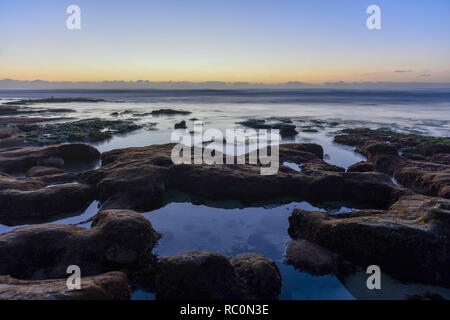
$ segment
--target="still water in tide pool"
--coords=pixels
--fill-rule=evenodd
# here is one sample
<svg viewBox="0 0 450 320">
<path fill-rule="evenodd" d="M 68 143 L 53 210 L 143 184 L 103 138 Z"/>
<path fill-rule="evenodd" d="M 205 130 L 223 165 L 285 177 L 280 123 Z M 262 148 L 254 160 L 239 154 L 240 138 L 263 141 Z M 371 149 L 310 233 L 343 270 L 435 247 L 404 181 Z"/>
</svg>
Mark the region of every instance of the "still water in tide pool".
<svg viewBox="0 0 450 320">
<path fill-rule="evenodd" d="M 262 254 L 272 259 L 280 269 L 283 281 L 282 293 L 279 299 L 353 299 L 353 297 L 337 278 L 331 275 L 321 276 L 313 276 L 296 270 L 291 266 L 283 263 L 284 252 L 287 244 L 291 239 L 288 234 L 288 218 L 294 208 L 299 208 L 309 210 L 324 210 L 303 201 L 295 201 L 282 204 L 275 204 L 243 208 L 238 202 L 225 201 L 195 205 L 190 202 L 172 202 L 157 210 L 145 213 L 145 217 L 150 220 L 153 227 L 163 235 L 153 252 L 163 257 L 174 254 L 192 251 L 208 251 L 220 253 L 226 256 L 234 256 L 241 253 L 252 252 Z M 141 290 L 134 293 L 133 298 L 138 299 L 149 298 L 153 297 Z M 338 207 L 334 211 L 344 212 L 352 210 L 346 206 Z"/>
</svg>

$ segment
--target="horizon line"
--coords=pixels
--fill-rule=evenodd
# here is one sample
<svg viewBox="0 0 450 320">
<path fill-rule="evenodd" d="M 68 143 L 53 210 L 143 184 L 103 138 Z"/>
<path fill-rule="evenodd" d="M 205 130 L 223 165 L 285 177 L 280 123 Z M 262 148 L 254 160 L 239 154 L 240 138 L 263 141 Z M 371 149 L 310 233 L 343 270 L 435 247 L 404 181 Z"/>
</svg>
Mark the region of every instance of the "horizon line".
<svg viewBox="0 0 450 320">
<path fill-rule="evenodd" d="M 123 89 L 219 89 L 279 89 L 335 88 L 390 89 L 421 89 L 450 89 L 450 82 L 424 82 L 412 81 L 408 82 L 394 81 L 367 81 L 363 82 L 355 81 L 351 82 L 341 81 L 314 83 L 298 81 L 290 81 L 274 83 L 238 81 L 231 82 L 216 80 L 194 82 L 194 81 L 166 81 L 132 80 L 72 81 L 54 81 L 35 79 L 37 80 L 19 80 L 8 78 L 0 79 L 0 90 L 29 90 L 46 89 L 50 90 L 63 89 L 114 89 L 118 90 Z"/>
</svg>

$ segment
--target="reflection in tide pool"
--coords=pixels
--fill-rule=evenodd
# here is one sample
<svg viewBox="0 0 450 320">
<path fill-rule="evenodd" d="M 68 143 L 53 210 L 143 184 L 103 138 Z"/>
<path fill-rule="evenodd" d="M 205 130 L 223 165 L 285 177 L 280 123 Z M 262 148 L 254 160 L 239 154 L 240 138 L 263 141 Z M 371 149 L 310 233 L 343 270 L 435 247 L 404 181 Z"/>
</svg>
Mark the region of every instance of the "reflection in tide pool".
<svg viewBox="0 0 450 320">
<path fill-rule="evenodd" d="M 99 210 L 99 201 L 94 201 L 82 212 L 77 212 L 63 216 L 58 216 L 51 220 L 47 221 L 41 221 L 38 223 L 61 224 L 74 224 L 78 226 L 87 228 L 90 227 L 91 223 L 90 219 L 96 215 Z M 0 234 L 12 231 L 18 228 L 28 226 L 29 224 L 10 226 L 0 224 Z"/>
<path fill-rule="evenodd" d="M 154 228 L 163 235 L 153 252 L 163 257 L 174 254 L 192 251 L 210 251 L 232 256 L 242 253 L 251 252 L 263 254 L 276 262 L 282 274 L 283 280 L 283 289 L 280 299 L 353 299 L 353 297 L 336 277 L 330 275 L 326 276 L 313 276 L 298 271 L 291 266 L 283 264 L 284 251 L 290 238 L 288 234 L 288 218 L 294 208 L 324 211 L 306 202 L 292 202 L 285 204 L 257 207 L 240 208 L 229 202 L 216 207 L 204 205 L 195 205 L 189 202 L 172 202 L 157 210 L 145 213 L 144 216 L 150 220 Z M 137 299 L 145 298 L 143 292 L 135 292 L 133 297 Z M 342 207 L 342 212 L 350 209 Z"/>
</svg>

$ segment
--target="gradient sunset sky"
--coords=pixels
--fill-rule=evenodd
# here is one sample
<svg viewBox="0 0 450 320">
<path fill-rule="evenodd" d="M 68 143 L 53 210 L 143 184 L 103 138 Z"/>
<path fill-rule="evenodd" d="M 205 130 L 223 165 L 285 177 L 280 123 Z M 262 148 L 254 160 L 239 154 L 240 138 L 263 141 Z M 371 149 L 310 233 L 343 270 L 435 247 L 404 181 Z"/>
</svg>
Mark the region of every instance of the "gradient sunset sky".
<svg viewBox="0 0 450 320">
<path fill-rule="evenodd" d="M 162 0 L 158 1 L 130 0 L 125 1 L 109 0 L 43 0 L 39 1 L 11 0 L 0 0 L 0 79 L 68 81 L 137 80 L 164 81 L 240 81 L 272 83 L 294 81 L 318 83 L 330 81 L 450 82 L 450 0 L 319 0 Z M 66 28 L 66 8 L 72 4 L 80 5 L 82 29 L 74 32 Z M 369 31 L 366 26 L 367 7 L 373 3 L 381 7 L 382 30 Z"/>
</svg>

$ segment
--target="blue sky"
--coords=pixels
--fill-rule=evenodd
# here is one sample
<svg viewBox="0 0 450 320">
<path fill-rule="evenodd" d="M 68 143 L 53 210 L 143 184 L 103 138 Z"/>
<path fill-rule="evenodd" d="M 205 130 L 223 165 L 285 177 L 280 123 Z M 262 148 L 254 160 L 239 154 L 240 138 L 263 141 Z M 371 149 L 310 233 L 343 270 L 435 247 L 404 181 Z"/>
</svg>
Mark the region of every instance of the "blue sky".
<svg viewBox="0 0 450 320">
<path fill-rule="evenodd" d="M 344 81 L 419 81 L 450 82 L 450 0 L 397 0 L 393 1 L 335 0 L 307 1 L 295 0 L 210 0 L 118 1 L 56 0 L 52 1 L 0 0 L 0 78 L 58 80 L 102 80 L 207 81 L 211 80 L 263 82 L 303 81 L 307 82 Z M 381 7 L 382 30 L 371 30 L 366 29 L 366 8 L 373 3 Z M 66 8 L 72 4 L 80 5 L 82 30 L 73 31 L 66 29 Z"/>
</svg>

